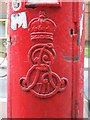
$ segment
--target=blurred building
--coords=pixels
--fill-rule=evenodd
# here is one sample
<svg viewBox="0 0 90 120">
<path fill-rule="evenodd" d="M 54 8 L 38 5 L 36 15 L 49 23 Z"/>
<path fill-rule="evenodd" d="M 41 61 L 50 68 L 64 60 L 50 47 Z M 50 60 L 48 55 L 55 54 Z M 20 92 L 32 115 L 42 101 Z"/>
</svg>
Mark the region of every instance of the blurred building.
<svg viewBox="0 0 90 120">
<path fill-rule="evenodd" d="M 7 74 L 4 72 L 8 69 L 4 68 L 2 62 L 3 64 L 3 60 L 5 64 L 6 64 L 4 60 L 6 49 L 7 34 L 7 6 L 6 2 L 5 2 L 2 0 L 0 0 L 0 119 L 3 118 L 4 118 L 8 115 L 6 115 L 7 113 L 7 101 L 6 103 L 7 99 L 6 100 L 7 93 L 6 95 L 7 91 L 6 93 L 7 89 L 6 91 L 7 87 L 6 88 L 7 84 L 6 86 L 7 83 L 7 77 L 5 77 L 3 76 Z"/>
<path fill-rule="evenodd" d="M 5 45 L 6 44 L 4 44 L 7 39 L 7 3 L 3 1 L 6 1 L 4 0 L 0 0 L 0 58 L 1 60 L 3 56 L 3 52 L 6 50 Z M 5 78 L 0 78 L 0 118 L 5 117 L 6 117 L 6 98 L 5 100 L 6 96 L 6 93 L 5 94 L 4 92 L 6 92 L 6 87 L 5 88 L 7 79 Z M 87 0 L 87 2 L 85 4 L 85 40 L 86 44 L 89 43 L 90 43 L 90 4 L 89 0 Z M 3 94 L 2 96 L 1 92 L 2 94 L 1 90 L 2 92 L 2 84 L 5 84 L 3 86 L 5 87 L 3 91 Z"/>
<path fill-rule="evenodd" d="M 85 38 L 86 44 L 90 44 L 90 1 L 87 1 L 85 5 Z"/>
<path fill-rule="evenodd" d="M 6 31 L 7 23 L 6 25 L 7 18 L 6 20 L 7 16 L 7 3 L 5 2 L 0 2 L 0 28 L 2 27 L 2 29 L 0 29 L 0 35 L 0 39 L 3 38 L 3 40 L 6 36 Z M 87 45 L 88 41 L 90 44 L 90 0 L 86 0 L 85 5 L 85 39 Z M 3 0 L 5 1 L 7 0 Z M 5 32 L 4 33 L 4 31 L 5 31 Z"/>
<path fill-rule="evenodd" d="M 3 19 L 7 18 L 7 3 L 5 2 L 0 2 L 0 19 Z"/>
<path fill-rule="evenodd" d="M 6 2 L 0 2 L 0 28 L 3 28 L 1 29 L 0 30 L 0 39 L 6 39 L 7 35 L 7 31 L 6 33 L 7 29 L 7 6 Z"/>
</svg>

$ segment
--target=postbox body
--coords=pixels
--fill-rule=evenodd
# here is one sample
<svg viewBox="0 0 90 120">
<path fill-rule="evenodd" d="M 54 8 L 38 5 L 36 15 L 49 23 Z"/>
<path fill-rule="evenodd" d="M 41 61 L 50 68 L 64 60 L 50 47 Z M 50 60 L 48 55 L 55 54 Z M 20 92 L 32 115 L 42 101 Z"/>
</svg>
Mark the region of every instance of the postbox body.
<svg viewBox="0 0 90 120">
<path fill-rule="evenodd" d="M 83 118 L 83 53 L 84 43 L 83 39 L 84 35 L 83 36 L 84 31 L 83 27 L 84 13 L 84 2 L 67 2 L 55 1 L 55 3 L 49 2 L 51 3 L 33 3 L 29 1 L 25 1 L 18 0 L 18 3 L 14 0 L 8 2 L 8 6 L 9 10 L 8 15 L 8 31 L 9 35 L 8 56 L 8 118 Z"/>
</svg>

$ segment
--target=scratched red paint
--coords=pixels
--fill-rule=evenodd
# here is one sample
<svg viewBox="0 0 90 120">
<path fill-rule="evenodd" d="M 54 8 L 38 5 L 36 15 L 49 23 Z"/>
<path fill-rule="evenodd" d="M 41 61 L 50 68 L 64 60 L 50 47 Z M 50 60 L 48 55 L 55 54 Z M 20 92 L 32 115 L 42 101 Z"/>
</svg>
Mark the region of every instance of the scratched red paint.
<svg viewBox="0 0 90 120">
<path fill-rule="evenodd" d="M 64 2 L 57 5 L 51 4 L 44 5 L 38 4 L 40 5 L 30 5 L 25 7 L 26 3 L 24 2 L 20 3 L 20 6 L 16 6 L 16 4 L 12 4 L 12 2 L 9 2 L 8 25 L 8 31 L 10 39 L 10 43 L 8 47 L 8 105 L 8 117 L 11 118 L 69 118 L 81 118 L 83 115 L 83 96 L 81 92 L 83 85 L 83 72 L 81 73 L 81 69 L 83 70 L 83 56 L 84 40 L 83 42 L 84 34 L 83 36 L 84 30 L 83 23 L 84 15 L 83 17 L 84 8 L 84 4 L 79 2 Z"/>
</svg>

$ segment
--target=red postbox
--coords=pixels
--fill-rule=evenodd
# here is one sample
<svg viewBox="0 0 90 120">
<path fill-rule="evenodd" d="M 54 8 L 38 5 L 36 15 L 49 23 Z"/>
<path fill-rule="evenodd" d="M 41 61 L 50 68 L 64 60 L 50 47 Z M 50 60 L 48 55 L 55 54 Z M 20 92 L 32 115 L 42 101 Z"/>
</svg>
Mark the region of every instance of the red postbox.
<svg viewBox="0 0 90 120">
<path fill-rule="evenodd" d="M 8 6 L 9 10 L 8 15 L 8 31 L 9 35 L 8 56 L 8 118 L 83 118 L 83 50 L 84 46 L 83 35 L 84 29 L 83 31 L 84 9 L 84 2 L 64 2 L 60 0 L 40 0 L 42 1 L 34 0 L 25 0 L 27 1 L 19 0 L 10 0 Z"/>
</svg>

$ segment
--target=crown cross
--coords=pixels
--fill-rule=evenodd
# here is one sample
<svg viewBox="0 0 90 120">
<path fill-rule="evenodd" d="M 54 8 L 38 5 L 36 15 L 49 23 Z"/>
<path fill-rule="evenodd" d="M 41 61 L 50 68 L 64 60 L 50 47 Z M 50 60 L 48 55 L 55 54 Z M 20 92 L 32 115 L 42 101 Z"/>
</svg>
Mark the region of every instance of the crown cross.
<svg viewBox="0 0 90 120">
<path fill-rule="evenodd" d="M 54 33 L 56 28 L 56 25 L 51 19 L 47 18 L 46 14 L 44 14 L 46 13 L 41 11 L 39 14 L 39 17 L 37 18 L 32 19 L 29 23 L 29 27 L 28 25 L 29 29 L 31 40 L 35 40 L 39 39 L 44 40 L 42 39 L 53 40 Z"/>
</svg>

